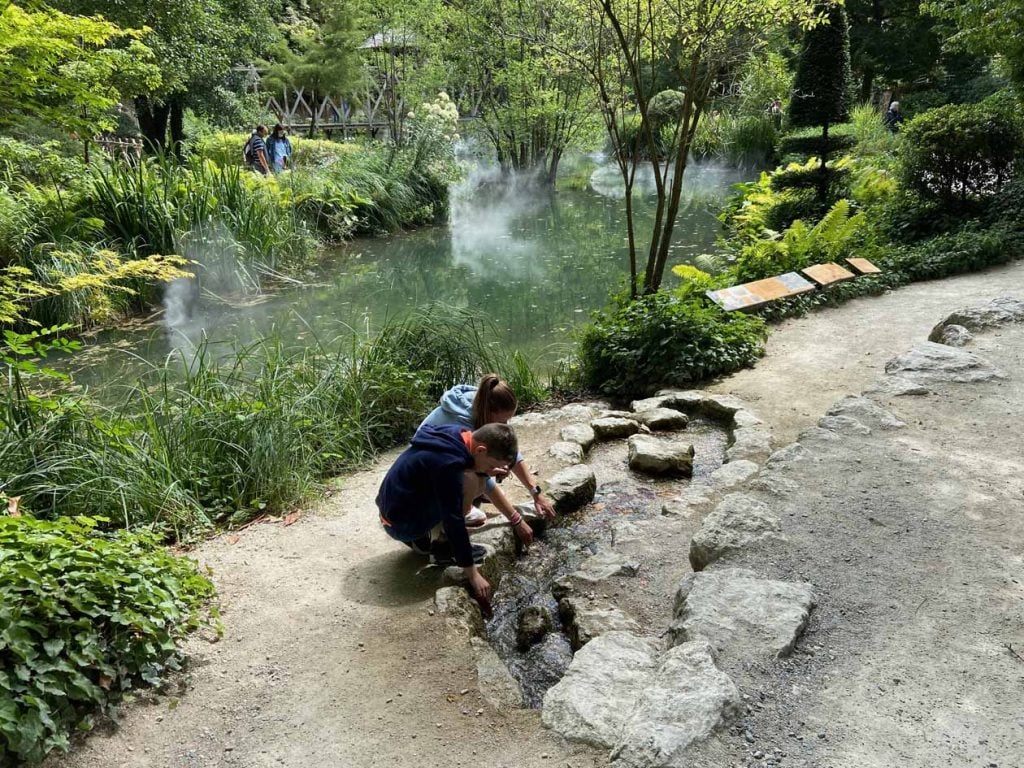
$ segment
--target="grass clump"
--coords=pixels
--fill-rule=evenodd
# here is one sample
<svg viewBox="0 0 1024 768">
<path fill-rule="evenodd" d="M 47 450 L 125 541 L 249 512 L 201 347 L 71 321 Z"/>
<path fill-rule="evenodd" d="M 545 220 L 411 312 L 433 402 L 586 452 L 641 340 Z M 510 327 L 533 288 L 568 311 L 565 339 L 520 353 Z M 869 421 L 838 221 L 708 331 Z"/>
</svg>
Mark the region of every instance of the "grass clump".
<svg viewBox="0 0 1024 768">
<path fill-rule="evenodd" d="M 206 608 L 215 591 L 193 561 L 171 555 L 152 533 L 100 532 L 97 520 L 83 517 L 48 521 L 24 517 L 0 517 L 0 680 L 0 761 L 3 765 L 36 763 L 52 750 L 67 751 L 72 732 L 91 730 L 95 714 L 109 712 L 128 691 L 143 684 L 157 684 L 167 671 L 178 669 L 182 660 L 175 644 L 187 633 L 214 620 Z"/>
</svg>

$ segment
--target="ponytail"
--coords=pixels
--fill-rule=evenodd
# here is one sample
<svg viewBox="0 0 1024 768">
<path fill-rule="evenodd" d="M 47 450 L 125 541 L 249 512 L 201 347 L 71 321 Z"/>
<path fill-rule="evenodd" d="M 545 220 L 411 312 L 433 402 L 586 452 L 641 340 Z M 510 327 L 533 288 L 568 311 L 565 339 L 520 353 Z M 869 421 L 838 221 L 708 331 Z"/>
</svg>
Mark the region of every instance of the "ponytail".
<svg viewBox="0 0 1024 768">
<path fill-rule="evenodd" d="M 491 373 L 483 376 L 479 382 L 477 392 L 473 402 L 472 413 L 475 428 L 481 428 L 495 412 L 515 412 L 518 404 L 516 396 L 509 385 L 496 374 Z"/>
</svg>

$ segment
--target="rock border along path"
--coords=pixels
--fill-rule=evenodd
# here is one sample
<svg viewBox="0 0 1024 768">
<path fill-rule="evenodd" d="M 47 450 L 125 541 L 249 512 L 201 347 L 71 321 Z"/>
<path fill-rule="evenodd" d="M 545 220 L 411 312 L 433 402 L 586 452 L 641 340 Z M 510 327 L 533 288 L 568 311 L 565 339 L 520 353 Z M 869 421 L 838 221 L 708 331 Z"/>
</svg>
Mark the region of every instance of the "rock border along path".
<svg viewBox="0 0 1024 768">
<path fill-rule="evenodd" d="M 742 653 L 763 646 L 776 656 L 789 652 L 815 602 L 810 587 L 758 578 L 751 570 L 728 572 L 732 578 L 699 575 L 685 580 L 676 597 L 675 620 L 671 631 L 653 637 L 642 634 L 640 625 L 611 601 L 584 600 L 582 592 L 618 578 L 636 578 L 640 565 L 615 549 L 596 553 L 554 587 L 576 654 L 563 679 L 548 691 L 542 707 L 542 723 L 568 739 L 608 749 L 614 765 L 626 767 L 674 765 L 687 748 L 729 722 L 738 710 L 740 699 L 734 682 L 714 664 L 716 652 Z M 722 468 L 663 505 L 663 522 L 692 518 L 717 502 L 716 513 L 732 531 L 705 545 L 707 562 L 759 539 L 749 534 L 749 516 L 725 515 L 730 510 L 745 510 L 741 495 L 726 493 L 754 477 L 771 454 L 773 436 L 739 398 L 696 390 L 663 390 L 654 397 L 632 402 L 630 411 L 602 411 L 598 417 L 565 426 L 549 452 L 562 457 L 585 456 L 597 442 L 628 439 L 630 468 L 654 474 L 690 474 L 694 448 L 680 435 L 654 434 L 654 428 L 684 429 L 691 416 L 703 415 L 727 423 L 731 437 Z M 597 487 L 594 471 L 584 464 L 576 464 L 553 476 L 549 486 L 559 514 L 570 514 L 591 502 Z M 436 605 L 454 630 L 474 636 L 482 630 L 479 608 L 466 597 L 454 598 L 451 586 L 438 591 Z M 475 641 L 482 694 L 494 704 L 523 701 L 521 694 L 509 693 L 511 675 L 495 673 L 496 655 Z M 493 581 L 514 564 L 516 542 L 511 531 L 502 526 L 475 538 L 490 549 L 481 568 Z M 623 524 L 621 540 L 636 540 L 645 521 Z M 447 575 L 455 584 L 461 581 L 460 569 L 451 569 Z M 707 563 L 691 554 L 701 568 Z"/>
</svg>

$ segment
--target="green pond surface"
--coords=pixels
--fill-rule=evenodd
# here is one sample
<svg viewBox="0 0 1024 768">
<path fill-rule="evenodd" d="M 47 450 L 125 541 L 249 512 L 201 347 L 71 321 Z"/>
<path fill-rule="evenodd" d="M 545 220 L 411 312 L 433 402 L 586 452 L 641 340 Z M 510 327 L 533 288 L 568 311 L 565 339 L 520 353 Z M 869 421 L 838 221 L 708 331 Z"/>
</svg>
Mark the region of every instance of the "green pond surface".
<svg viewBox="0 0 1024 768">
<path fill-rule="evenodd" d="M 578 158 L 567 164 L 558 192 L 498 183 L 475 173 L 452 191 L 449 224 L 381 238 L 358 240 L 328 253 L 315 272 L 303 276 L 304 283 L 256 301 L 194 297 L 181 302 L 181 290 L 170 291 L 165 310 L 150 323 L 101 333 L 70 362 L 76 382 L 93 386 L 129 378 L 147 362 L 158 362 L 180 351 L 187 356 L 204 337 L 226 352 L 232 344 L 247 343 L 271 332 L 300 345 L 353 333 L 372 334 L 385 320 L 400 318 L 415 308 L 434 302 L 478 309 L 493 325 L 493 342 L 517 348 L 540 370 L 548 369 L 569 350 L 572 330 L 607 302 L 609 293 L 624 287 L 628 273 L 624 203 L 617 168 L 588 158 Z M 715 216 L 735 183 L 751 178 L 753 172 L 696 163 L 686 170 L 683 201 L 675 230 L 669 266 L 690 261 L 697 255 L 712 251 L 721 227 Z M 648 243 L 654 212 L 649 175 L 639 178 L 635 220 L 639 241 Z M 666 286 L 676 279 L 666 270 Z M 646 250 L 637 254 L 642 266 Z"/>
</svg>

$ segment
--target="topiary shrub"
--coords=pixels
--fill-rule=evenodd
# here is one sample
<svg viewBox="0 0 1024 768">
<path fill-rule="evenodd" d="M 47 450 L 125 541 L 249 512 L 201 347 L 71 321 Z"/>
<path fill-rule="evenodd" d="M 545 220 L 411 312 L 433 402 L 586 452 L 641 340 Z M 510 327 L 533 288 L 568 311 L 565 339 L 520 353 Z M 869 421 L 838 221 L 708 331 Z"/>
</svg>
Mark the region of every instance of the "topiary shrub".
<svg viewBox="0 0 1024 768">
<path fill-rule="evenodd" d="M 148 533 L 99 533 L 94 519 L 81 518 L 44 521 L 26 517 L 0 517 L 0 765 L 36 763 L 54 748 L 66 752 L 71 732 L 91 729 L 94 714 L 107 711 L 130 689 L 145 683 L 156 684 L 167 670 L 178 669 L 181 661 L 175 642 L 209 621 L 203 607 L 214 594 L 212 584 L 198 572 L 195 562 L 171 555 Z"/>
<path fill-rule="evenodd" d="M 1014 111 L 1016 107 L 1014 100 L 994 97 L 978 104 L 946 105 L 920 115 L 906 125 L 901 148 L 901 174 L 904 185 L 925 197 L 937 200 L 949 207 L 963 207 L 972 201 L 995 194 L 1012 175 L 1022 139 L 1021 121 Z"/>
<path fill-rule="evenodd" d="M 579 340 L 581 375 L 585 388 L 618 396 L 647 395 L 665 386 L 676 386 L 731 372 L 750 365 L 762 355 L 766 332 L 763 321 L 755 317 L 738 313 L 727 313 L 701 299 L 685 299 L 668 292 L 662 291 L 605 310 L 582 330 Z"/>
</svg>

